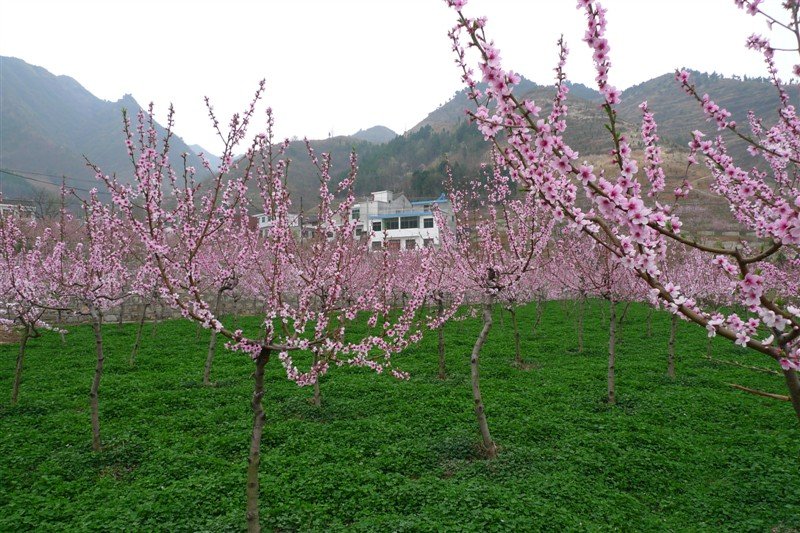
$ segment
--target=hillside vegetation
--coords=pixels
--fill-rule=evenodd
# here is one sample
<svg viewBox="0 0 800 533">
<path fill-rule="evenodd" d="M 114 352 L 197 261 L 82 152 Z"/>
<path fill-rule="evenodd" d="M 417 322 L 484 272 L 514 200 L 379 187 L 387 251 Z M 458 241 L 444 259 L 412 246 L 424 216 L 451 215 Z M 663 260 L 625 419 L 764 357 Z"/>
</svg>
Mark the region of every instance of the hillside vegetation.
<svg viewBox="0 0 800 533">
<path fill-rule="evenodd" d="M 122 110 L 126 108 L 133 121 L 141 107 L 131 95 L 127 94 L 114 103 L 97 98 L 71 77 L 54 75 L 43 68 L 29 64 L 17 58 L 0 56 L 0 140 L 0 168 L 21 171 L 27 175 L 34 173 L 37 179 L 59 186 L 62 176 L 67 176 L 75 186 L 88 179 L 93 182 L 94 172 L 87 167 L 84 156 L 99 166 L 108 174 L 116 173 L 123 180 L 132 173 L 132 166 L 124 144 Z M 189 152 L 189 164 L 202 169 L 200 161 L 182 139 L 174 136 L 171 147 L 171 160 L 181 162 L 180 153 Z M 44 184 L 31 182 L 36 188 Z M 158 126 L 159 136 L 165 132 Z"/>
</svg>

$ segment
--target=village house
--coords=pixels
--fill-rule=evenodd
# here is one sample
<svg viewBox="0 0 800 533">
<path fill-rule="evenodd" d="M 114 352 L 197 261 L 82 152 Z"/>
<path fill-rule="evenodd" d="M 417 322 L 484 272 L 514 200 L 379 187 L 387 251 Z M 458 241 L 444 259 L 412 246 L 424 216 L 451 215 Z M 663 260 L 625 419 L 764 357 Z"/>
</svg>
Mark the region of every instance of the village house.
<svg viewBox="0 0 800 533">
<path fill-rule="evenodd" d="M 385 246 L 396 250 L 435 246 L 440 245 L 440 232 L 434 212 L 434 208 L 438 209 L 448 224 L 454 224 L 454 217 L 450 202 L 444 194 L 435 199 L 409 201 L 404 194 L 395 195 L 392 191 L 377 191 L 353 205 L 350 214 L 350 221 L 356 221 L 355 237 L 360 238 L 364 235 L 370 235 L 371 249 L 377 250 Z"/>
<path fill-rule="evenodd" d="M 259 232 L 262 237 L 266 237 L 267 233 L 271 227 L 275 224 L 275 220 L 269 215 L 265 213 L 260 213 L 253 216 L 257 222 Z M 299 214 L 287 214 L 289 228 L 299 231 L 300 228 L 301 218 Z"/>
<path fill-rule="evenodd" d="M 440 231 L 434 213 L 434 208 L 438 209 L 449 225 L 454 225 L 454 217 L 450 201 L 443 193 L 439 198 L 411 201 L 403 194 L 395 194 L 391 191 L 380 191 L 372 193 L 354 204 L 350 211 L 348 222 L 355 223 L 354 239 L 369 238 L 371 250 L 378 250 L 386 246 L 393 250 L 410 249 L 440 245 Z M 288 222 L 293 232 L 299 235 L 302 229 L 303 237 L 311 237 L 317 228 L 316 220 L 289 213 Z M 275 222 L 267 213 L 260 213 L 253 216 L 263 238 Z"/>
<path fill-rule="evenodd" d="M 36 208 L 28 202 L 22 201 L 18 202 L 12 202 L 0 203 L 0 216 L 4 216 L 9 213 L 13 213 L 22 219 L 36 219 Z"/>
</svg>

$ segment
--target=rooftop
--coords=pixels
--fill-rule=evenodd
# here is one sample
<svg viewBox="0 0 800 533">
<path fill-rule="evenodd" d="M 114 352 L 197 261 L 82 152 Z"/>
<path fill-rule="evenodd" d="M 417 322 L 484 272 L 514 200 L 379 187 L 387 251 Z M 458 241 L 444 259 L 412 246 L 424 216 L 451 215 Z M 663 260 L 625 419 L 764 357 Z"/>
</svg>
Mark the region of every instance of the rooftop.
<svg viewBox="0 0 800 533">
<path fill-rule="evenodd" d="M 383 214 L 369 215 L 369 219 L 383 219 L 403 217 L 428 216 L 432 216 L 432 212 L 428 211 L 404 211 L 406 212 Z"/>
<path fill-rule="evenodd" d="M 434 199 L 427 199 L 411 201 L 411 205 L 418 205 L 436 203 L 447 203 L 449 200 L 443 192 L 438 198 Z"/>
</svg>

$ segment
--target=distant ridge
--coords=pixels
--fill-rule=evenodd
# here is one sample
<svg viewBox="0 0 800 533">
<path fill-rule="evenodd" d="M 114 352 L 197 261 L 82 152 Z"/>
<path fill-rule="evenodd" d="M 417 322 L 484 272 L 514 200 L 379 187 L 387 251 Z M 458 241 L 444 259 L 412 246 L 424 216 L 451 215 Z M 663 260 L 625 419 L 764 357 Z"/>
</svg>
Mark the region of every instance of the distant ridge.
<svg viewBox="0 0 800 533">
<path fill-rule="evenodd" d="M 351 137 L 364 141 L 376 144 L 380 144 L 387 143 L 399 135 L 389 128 L 379 125 L 367 129 L 366 130 L 362 129 L 355 133 Z"/>
<path fill-rule="evenodd" d="M 121 111 L 125 107 L 133 117 L 141 108 L 130 94 L 115 102 L 99 100 L 69 76 L 58 76 L 16 58 L 0 56 L 0 187 L 5 197 L 30 198 L 42 187 L 55 190 L 63 174 L 83 189 L 96 185 L 92 172 L 85 167 L 84 154 L 104 170 L 125 180 L 133 172 L 123 142 Z M 328 153 L 332 156 L 334 182 L 348 174 L 350 153 L 354 148 L 358 157 L 357 195 L 385 189 L 405 192 L 409 197 L 431 197 L 442 192 L 448 164 L 456 184 L 481 176 L 481 165 L 489 161 L 489 146 L 473 124 L 469 124 L 464 110 L 475 108 L 464 89 L 459 91 L 446 103 L 431 111 L 424 120 L 400 136 L 384 125 L 363 129 L 352 135 L 310 141 L 317 153 Z M 626 89 L 616 109 L 619 129 L 630 138 L 634 150 L 641 150 L 639 126 L 641 119 L 640 103 L 646 99 L 657 119 L 669 186 L 681 182 L 686 174 L 686 145 L 694 129 L 716 136 L 716 126 L 706 121 L 699 105 L 679 88 L 671 72 Z M 774 87 L 765 79 L 742 78 L 692 72 L 692 80 L 700 94 L 708 93 L 718 104 L 728 108 L 743 130 L 747 128 L 746 113 L 750 108 L 769 125 L 776 121 L 778 105 Z M 566 141 L 593 165 L 608 165 L 610 144 L 598 91 L 580 84 L 569 84 Z M 308 161 L 304 141 L 291 142 L 285 155 L 293 160 L 287 182 L 297 208 L 313 206 L 319 184 L 315 166 Z M 708 183 L 704 169 L 699 165 L 689 178 L 699 183 L 697 204 L 684 207 L 709 224 L 725 227 L 712 196 L 703 190 Z M 545 117 L 550 108 L 555 89 L 522 79 L 516 96 L 535 100 Z M 188 164 L 202 169 L 197 153 L 204 152 L 215 168 L 219 159 L 198 145 L 188 146 L 179 137 L 173 137 L 171 161 L 181 162 L 180 153 L 189 152 Z M 740 142 L 728 146 L 737 163 L 746 168 L 755 163 Z M 795 105 L 799 105 L 796 85 L 789 92 Z"/>
<path fill-rule="evenodd" d="M 198 156 L 202 153 L 209 162 L 212 169 L 216 169 L 219 165 L 221 161 L 221 158 L 205 149 L 201 146 L 197 144 L 194 144 L 189 146 L 192 152 Z"/>
<path fill-rule="evenodd" d="M 108 174 L 115 174 L 123 181 L 133 174 L 132 165 L 125 149 L 121 110 L 126 108 L 133 121 L 141 107 L 131 95 L 127 94 L 114 103 L 97 98 L 71 77 L 55 75 L 43 68 L 29 64 L 19 58 L 0 57 L 0 168 L 36 173 L 40 181 L 59 184 L 61 175 L 77 180 L 87 188 L 94 180 L 94 173 L 87 167 L 84 155 Z M 171 145 L 171 161 L 181 162 L 180 153 L 189 152 L 189 164 L 201 169 L 201 163 L 182 139 L 174 136 Z M 159 125 L 160 134 L 164 131 Z"/>
</svg>

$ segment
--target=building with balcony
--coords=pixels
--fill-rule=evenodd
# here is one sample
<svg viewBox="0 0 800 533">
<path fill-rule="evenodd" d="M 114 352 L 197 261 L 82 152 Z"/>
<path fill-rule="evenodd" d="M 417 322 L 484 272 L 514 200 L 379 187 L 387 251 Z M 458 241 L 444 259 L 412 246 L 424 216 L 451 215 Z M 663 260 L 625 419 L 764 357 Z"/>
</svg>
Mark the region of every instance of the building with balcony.
<svg viewBox="0 0 800 533">
<path fill-rule="evenodd" d="M 269 230 L 275 223 L 275 221 L 268 213 L 261 213 L 253 216 L 257 223 L 258 230 L 262 237 L 266 237 Z M 287 216 L 288 220 L 288 224 L 292 231 L 300 232 L 301 220 L 301 216 L 298 214 L 293 214 L 289 213 Z"/>
<path fill-rule="evenodd" d="M 381 249 L 384 245 L 395 250 L 434 246 L 440 245 L 440 229 L 434 216 L 434 209 L 438 209 L 448 224 L 454 224 L 454 218 L 450 202 L 444 194 L 435 199 L 409 201 L 404 194 L 395 195 L 392 191 L 378 191 L 363 199 L 352 207 L 349 220 L 356 221 L 355 238 L 361 238 L 368 234 L 372 249 Z"/>
<path fill-rule="evenodd" d="M 14 202 L 8 201 L 5 203 L 0 203 L 0 216 L 5 216 L 8 214 L 14 214 L 17 218 L 28 220 L 36 218 L 36 210 L 34 206 L 31 202 L 23 201 L 18 201 Z"/>
</svg>

